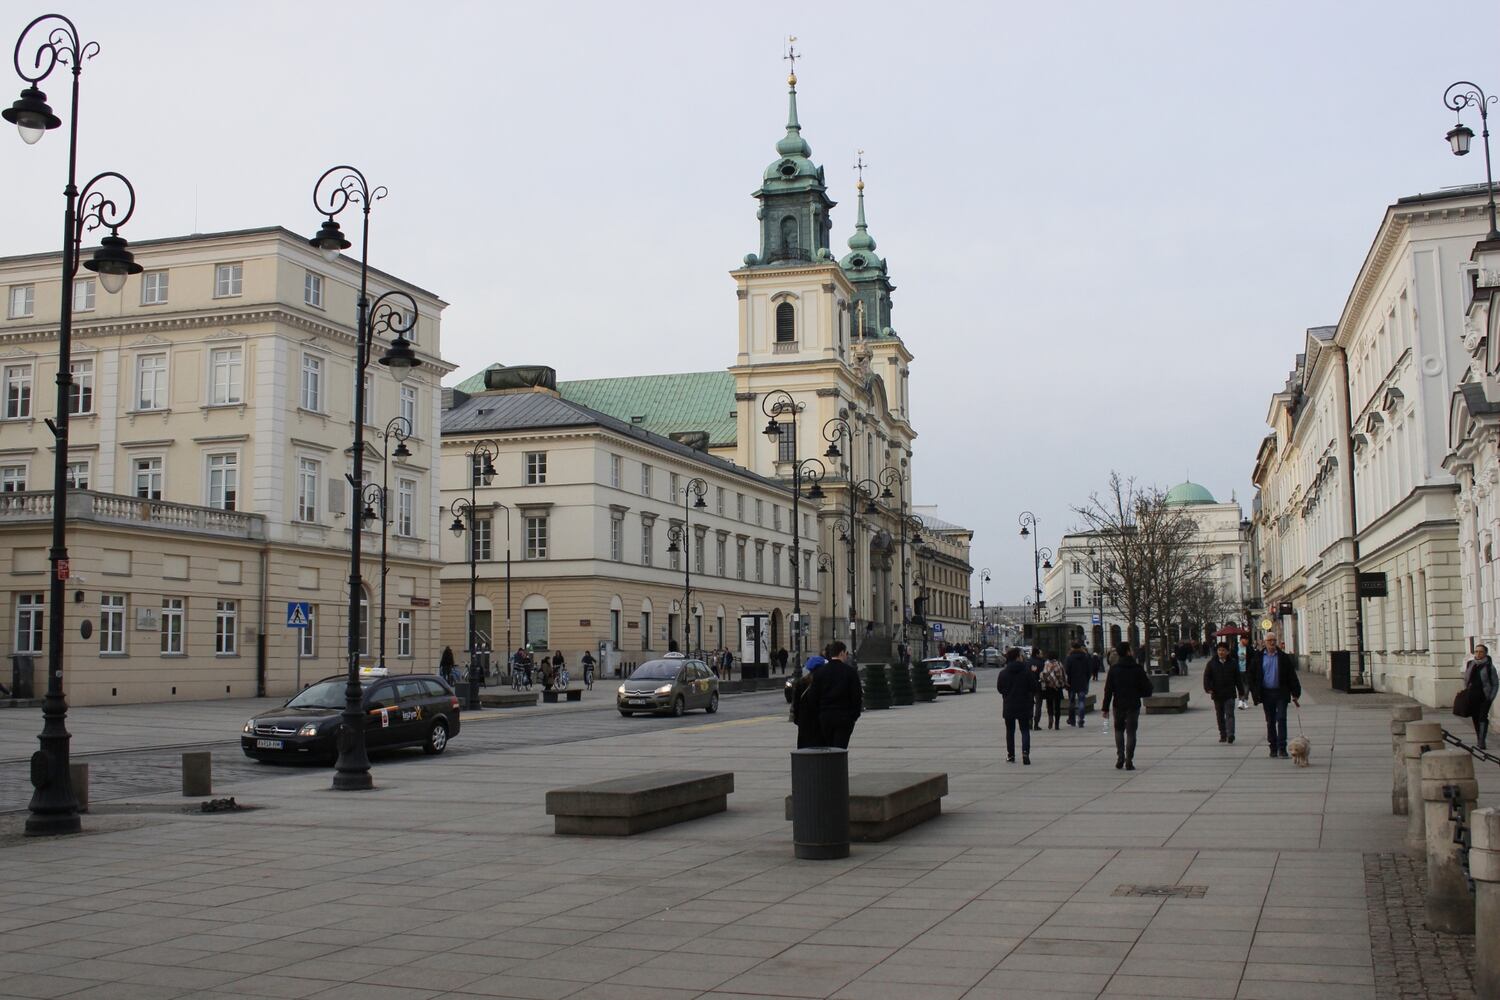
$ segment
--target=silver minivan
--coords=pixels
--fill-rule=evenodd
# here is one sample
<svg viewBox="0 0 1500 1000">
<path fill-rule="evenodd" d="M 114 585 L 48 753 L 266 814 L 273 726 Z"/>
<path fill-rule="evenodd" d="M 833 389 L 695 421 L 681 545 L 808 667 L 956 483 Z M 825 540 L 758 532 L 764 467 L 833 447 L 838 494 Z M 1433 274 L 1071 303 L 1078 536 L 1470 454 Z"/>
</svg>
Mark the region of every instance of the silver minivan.
<svg viewBox="0 0 1500 1000">
<path fill-rule="evenodd" d="M 719 700 L 718 680 L 703 661 L 686 658 L 682 653 L 668 653 L 665 657 L 641 663 L 617 689 L 617 708 L 622 715 L 631 716 L 638 712 L 663 713 L 679 716 L 689 709 L 703 708 L 709 714 L 717 712 Z"/>
</svg>

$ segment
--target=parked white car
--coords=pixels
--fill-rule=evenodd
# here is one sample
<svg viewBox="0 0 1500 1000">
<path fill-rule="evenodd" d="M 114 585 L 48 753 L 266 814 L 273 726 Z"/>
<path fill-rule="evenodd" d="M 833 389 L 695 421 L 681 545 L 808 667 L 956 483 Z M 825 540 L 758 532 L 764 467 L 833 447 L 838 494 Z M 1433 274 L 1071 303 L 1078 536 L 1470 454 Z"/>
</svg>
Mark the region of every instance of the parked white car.
<svg viewBox="0 0 1500 1000">
<path fill-rule="evenodd" d="M 955 654 L 949 654 L 944 657 L 930 658 L 921 662 L 928 670 L 934 685 L 940 689 L 946 688 L 956 694 L 977 691 L 977 678 L 969 661 L 965 657 Z"/>
</svg>

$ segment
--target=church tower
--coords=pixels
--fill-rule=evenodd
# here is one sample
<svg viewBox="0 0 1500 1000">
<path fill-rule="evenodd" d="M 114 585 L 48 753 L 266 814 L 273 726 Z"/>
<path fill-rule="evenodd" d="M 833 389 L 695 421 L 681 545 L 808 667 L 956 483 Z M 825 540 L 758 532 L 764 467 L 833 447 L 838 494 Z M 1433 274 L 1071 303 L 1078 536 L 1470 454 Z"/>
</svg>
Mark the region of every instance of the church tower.
<svg viewBox="0 0 1500 1000">
<path fill-rule="evenodd" d="M 812 261 L 829 252 L 831 225 L 830 212 L 835 204 L 827 195 L 823 169 L 811 160 L 811 147 L 802 135 L 798 116 L 794 50 L 788 50 L 793 69 L 788 78 L 789 106 L 786 134 L 775 146 L 778 158 L 765 169 L 761 187 L 753 194 L 760 203 L 758 214 L 761 231 L 760 253 L 746 256 L 746 266 L 768 265 L 790 261 Z"/>
<path fill-rule="evenodd" d="M 864 165 L 862 149 L 856 167 L 860 174 L 857 183 L 857 214 L 856 231 L 848 241 L 849 252 L 839 263 L 855 288 L 854 303 L 853 334 L 856 340 L 895 335 L 890 320 L 892 286 L 886 262 L 876 252 L 876 241 L 869 233 L 865 215 L 865 186 L 862 175 Z"/>
</svg>

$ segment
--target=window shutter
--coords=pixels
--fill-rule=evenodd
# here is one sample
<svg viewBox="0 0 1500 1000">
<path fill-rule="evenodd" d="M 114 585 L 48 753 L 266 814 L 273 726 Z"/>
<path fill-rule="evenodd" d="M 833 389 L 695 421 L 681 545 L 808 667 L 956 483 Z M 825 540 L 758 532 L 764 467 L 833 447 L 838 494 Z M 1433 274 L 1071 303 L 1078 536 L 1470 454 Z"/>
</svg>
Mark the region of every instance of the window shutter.
<svg viewBox="0 0 1500 1000">
<path fill-rule="evenodd" d="M 344 490 L 347 484 L 342 480 L 330 477 L 327 481 L 327 508 L 330 514 L 345 514 L 345 495 Z"/>
<path fill-rule="evenodd" d="M 793 306 L 788 302 L 783 302 L 777 306 L 776 315 L 776 342 L 790 342 L 796 340 L 795 323 L 795 315 Z"/>
</svg>

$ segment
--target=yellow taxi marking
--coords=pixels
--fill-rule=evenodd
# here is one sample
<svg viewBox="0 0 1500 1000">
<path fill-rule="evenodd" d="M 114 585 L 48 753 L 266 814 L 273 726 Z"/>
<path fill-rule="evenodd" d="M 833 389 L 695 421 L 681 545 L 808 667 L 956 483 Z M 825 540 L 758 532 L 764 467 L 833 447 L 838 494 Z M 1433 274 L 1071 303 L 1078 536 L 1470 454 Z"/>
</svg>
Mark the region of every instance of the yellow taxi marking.
<svg viewBox="0 0 1500 1000">
<path fill-rule="evenodd" d="M 686 727 L 681 727 L 670 730 L 670 732 L 680 733 L 699 732 L 712 729 L 734 727 L 758 724 L 770 721 L 784 720 L 785 715 L 767 715 L 736 720 L 731 720 Z"/>
</svg>

